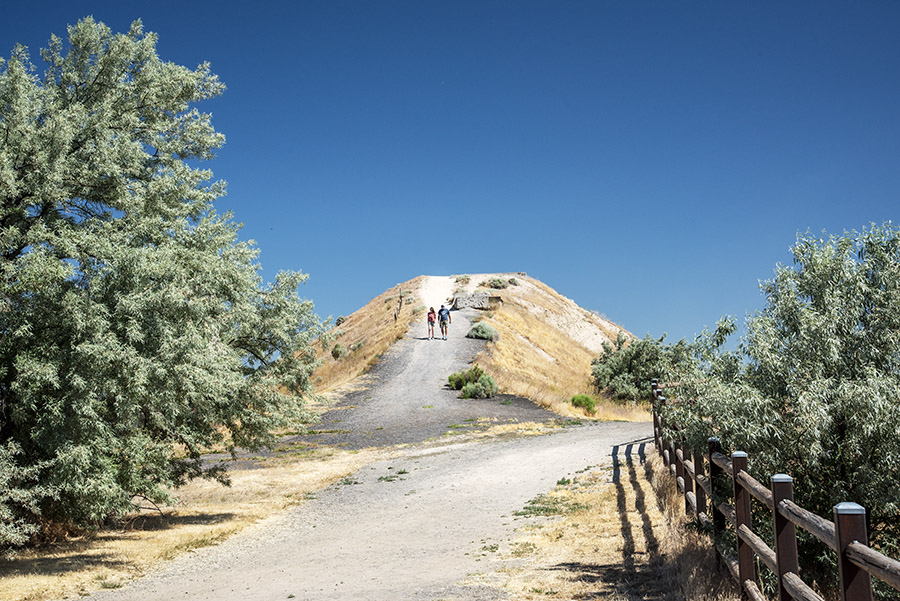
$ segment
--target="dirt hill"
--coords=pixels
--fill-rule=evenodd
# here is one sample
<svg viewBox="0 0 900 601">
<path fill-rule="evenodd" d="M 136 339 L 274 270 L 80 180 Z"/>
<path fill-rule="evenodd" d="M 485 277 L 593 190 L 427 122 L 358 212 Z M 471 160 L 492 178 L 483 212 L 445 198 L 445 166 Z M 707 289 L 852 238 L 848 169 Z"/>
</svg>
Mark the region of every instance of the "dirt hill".
<svg viewBox="0 0 900 601">
<path fill-rule="evenodd" d="M 481 311 L 475 319 L 491 326 L 499 333 L 499 339 L 488 344 L 475 360 L 497 381 L 502 392 L 526 397 L 562 415 L 580 414 L 580 410 L 570 406 L 569 399 L 576 394 L 591 394 L 590 363 L 601 352 L 603 342 L 614 341 L 619 331 L 631 336 L 625 329 L 595 313 L 586 310 L 540 281 L 520 273 L 492 273 L 445 276 L 421 276 L 392 287 L 340 322 L 332 331 L 335 342 L 321 353 L 323 363 L 313 376 L 320 393 L 344 390 L 358 383 L 354 378 L 364 373 L 402 336 L 410 323 L 420 321 L 423 335 L 426 329 L 425 316 L 428 307 L 453 304 L 454 297 L 482 292 L 491 297 L 490 307 Z M 596 416 L 602 419 L 627 419 L 634 411 L 609 404 L 602 407 Z"/>
</svg>

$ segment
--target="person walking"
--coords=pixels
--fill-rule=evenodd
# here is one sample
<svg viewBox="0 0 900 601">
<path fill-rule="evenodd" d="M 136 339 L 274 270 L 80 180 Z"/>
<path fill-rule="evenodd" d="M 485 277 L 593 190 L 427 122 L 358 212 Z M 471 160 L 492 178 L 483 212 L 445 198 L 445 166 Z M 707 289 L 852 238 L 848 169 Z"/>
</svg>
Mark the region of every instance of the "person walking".
<svg viewBox="0 0 900 601">
<path fill-rule="evenodd" d="M 435 335 L 434 330 L 436 318 L 436 313 L 434 307 L 430 307 L 429 311 L 427 315 L 428 333 L 428 339 L 434 339 Z"/>
<path fill-rule="evenodd" d="M 452 321 L 449 310 L 442 304 L 438 314 L 440 322 L 440 330 L 442 334 L 442 339 L 447 341 L 448 326 Z"/>
</svg>

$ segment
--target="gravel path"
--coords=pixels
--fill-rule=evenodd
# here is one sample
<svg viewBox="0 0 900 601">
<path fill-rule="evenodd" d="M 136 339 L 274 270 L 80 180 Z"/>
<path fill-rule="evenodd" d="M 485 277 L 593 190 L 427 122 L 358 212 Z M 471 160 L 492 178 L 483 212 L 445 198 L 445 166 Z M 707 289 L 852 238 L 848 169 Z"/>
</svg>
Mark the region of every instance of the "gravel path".
<svg viewBox="0 0 900 601">
<path fill-rule="evenodd" d="M 315 428 L 326 433 L 309 437 L 297 437 L 287 442 L 303 439 L 325 445 L 353 449 L 402 443 L 416 443 L 445 434 L 450 426 L 476 428 L 478 419 L 486 426 L 508 423 L 551 420 L 560 417 L 523 398 L 503 395 L 497 398 L 461 400 L 458 393 L 446 387 L 448 375 L 469 367 L 473 357 L 484 348 L 485 341 L 464 338 L 479 311 L 471 309 L 452 312 L 452 320 L 447 341 L 427 338 L 425 322 L 414 324 L 403 338 L 393 345 L 368 375 L 366 389 L 347 394 L 338 404 L 336 409 L 325 414 Z"/>
<path fill-rule="evenodd" d="M 351 394 L 316 427 L 334 432 L 310 437 L 323 444 L 356 448 L 404 443 L 389 459 L 368 465 L 352 477 L 316 494 L 314 499 L 252 527 L 221 544 L 186 554 L 122 589 L 101 592 L 89 598 L 104 601 L 235 600 L 370 600 L 443 599 L 490 600 L 506 598 L 499 589 L 461 584 L 469 575 L 492 571 L 492 556 L 482 550 L 510 541 L 523 518 L 514 516 L 529 500 L 552 489 L 558 480 L 586 467 L 610 464 L 611 446 L 649 437 L 650 423 L 590 423 L 562 428 L 549 435 L 460 441 L 443 436 L 451 426 L 474 427 L 475 420 L 486 418 L 494 424 L 522 421 L 543 421 L 558 417 L 514 396 L 484 401 L 464 401 L 442 386 L 450 372 L 466 367 L 483 343 L 464 339 L 474 312 L 454 312 L 449 341 L 424 339 L 425 324 L 416 324 L 372 370 L 370 387 Z"/>
</svg>

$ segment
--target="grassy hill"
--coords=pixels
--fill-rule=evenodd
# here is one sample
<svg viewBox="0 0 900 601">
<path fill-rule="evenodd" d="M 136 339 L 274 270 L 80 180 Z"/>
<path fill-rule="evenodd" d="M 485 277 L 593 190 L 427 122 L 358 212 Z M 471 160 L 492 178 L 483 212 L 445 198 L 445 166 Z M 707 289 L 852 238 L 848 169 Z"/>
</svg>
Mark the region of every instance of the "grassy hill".
<svg viewBox="0 0 900 601">
<path fill-rule="evenodd" d="M 526 397 L 562 415 L 585 415 L 583 410 L 571 406 L 569 401 L 574 394 L 592 394 L 591 360 L 599 355 L 603 341 L 614 341 L 620 330 L 631 336 L 624 328 L 595 313 L 586 310 L 540 281 L 523 274 L 508 273 L 449 275 L 449 288 L 455 296 L 485 291 L 502 301 L 481 312 L 479 319 L 497 330 L 500 339 L 487 344 L 476 360 L 497 382 L 502 392 Z M 334 342 L 320 353 L 322 364 L 316 371 L 313 378 L 318 392 L 327 394 L 365 383 L 356 378 L 367 371 L 393 343 L 405 333 L 410 323 L 425 319 L 424 284 L 432 284 L 433 276 L 420 276 L 385 291 L 345 319 L 331 331 Z M 643 409 L 598 400 L 598 411 L 593 417 L 601 419 L 647 419 Z M 430 293 L 428 301 L 432 303 L 452 300 L 452 296 L 437 302 Z M 491 288 L 491 282 L 497 285 L 507 284 L 505 288 Z M 342 346 L 335 353 L 334 344 Z"/>
</svg>

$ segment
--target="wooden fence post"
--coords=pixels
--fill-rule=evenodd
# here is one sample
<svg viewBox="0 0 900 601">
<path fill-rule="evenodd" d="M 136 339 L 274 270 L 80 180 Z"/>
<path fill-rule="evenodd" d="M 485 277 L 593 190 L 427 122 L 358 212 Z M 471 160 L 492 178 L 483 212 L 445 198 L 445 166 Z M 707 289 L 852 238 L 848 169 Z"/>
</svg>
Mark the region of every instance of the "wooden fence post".
<svg viewBox="0 0 900 601">
<path fill-rule="evenodd" d="M 658 450 L 660 449 L 659 413 L 658 412 L 658 398 L 659 394 L 658 379 L 655 378 L 651 380 L 651 400 L 653 419 L 654 443 Z"/>
<path fill-rule="evenodd" d="M 685 465 L 685 461 L 689 460 L 691 456 L 683 431 L 679 430 L 679 437 L 680 447 L 682 451 L 681 469 L 684 485 L 684 503 L 686 515 L 692 515 L 692 510 L 691 505 L 688 499 L 688 493 L 694 493 L 694 481 Z M 695 500 L 696 503 L 696 495 Z"/>
<path fill-rule="evenodd" d="M 771 483 L 773 498 L 774 536 L 778 585 L 779 601 L 793 601 L 792 595 L 788 592 L 783 583 L 783 575 L 790 572 L 795 574 L 799 573 L 796 527 L 779 512 L 779 503 L 783 500 L 793 501 L 793 489 L 792 478 L 785 474 L 774 474 L 771 479 Z"/>
<path fill-rule="evenodd" d="M 747 597 L 744 587 L 744 582 L 748 580 L 756 583 L 756 576 L 753 549 L 740 536 L 741 525 L 752 529 L 751 498 L 750 493 L 739 482 L 738 475 L 742 470 L 747 472 L 748 462 L 747 452 L 735 451 L 731 457 L 733 469 L 734 493 L 734 501 L 736 520 L 735 529 L 737 544 L 738 563 L 740 586 L 743 597 Z"/>
<path fill-rule="evenodd" d="M 713 461 L 713 453 L 721 453 L 721 447 L 720 440 L 716 437 L 712 437 L 708 439 L 708 458 L 710 475 L 711 501 L 712 510 L 713 536 L 714 542 L 718 543 L 720 534 L 725 530 L 725 517 L 719 512 L 717 507 L 721 498 L 720 486 L 723 475 L 723 471 L 721 467 Z"/>
<path fill-rule="evenodd" d="M 696 512 L 695 517 L 699 523 L 701 513 L 707 513 L 707 500 L 706 493 L 702 485 L 698 483 L 695 493 L 696 497 Z M 703 453 L 695 449 L 692 454 L 695 475 L 699 481 L 705 474 L 704 459 Z"/>
<path fill-rule="evenodd" d="M 873 597 L 872 593 L 871 578 L 869 573 L 850 562 L 846 554 L 847 546 L 853 542 L 858 542 L 864 545 L 868 543 L 867 538 L 865 509 L 856 503 L 844 502 L 833 507 L 837 551 L 838 555 L 838 567 L 841 597 L 842 601 L 871 601 Z"/>
<path fill-rule="evenodd" d="M 663 458 L 667 472 L 669 468 L 670 458 L 665 455 L 667 455 L 668 445 L 664 435 L 665 425 L 666 427 L 665 421 L 662 415 L 662 411 L 666 404 L 666 397 L 660 395 L 658 404 L 659 410 L 659 414 L 658 418 L 660 431 L 660 449 L 659 447 L 660 454 Z"/>
</svg>

